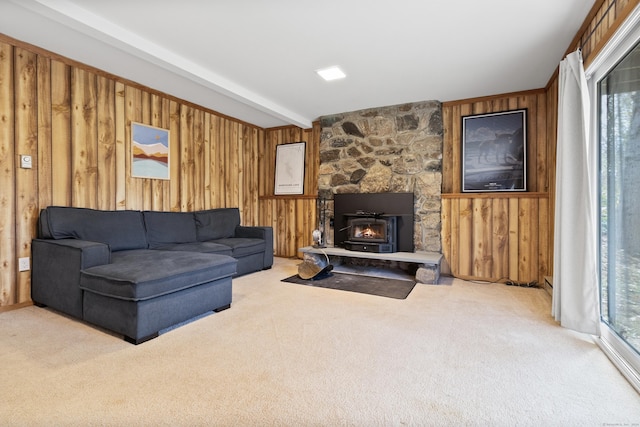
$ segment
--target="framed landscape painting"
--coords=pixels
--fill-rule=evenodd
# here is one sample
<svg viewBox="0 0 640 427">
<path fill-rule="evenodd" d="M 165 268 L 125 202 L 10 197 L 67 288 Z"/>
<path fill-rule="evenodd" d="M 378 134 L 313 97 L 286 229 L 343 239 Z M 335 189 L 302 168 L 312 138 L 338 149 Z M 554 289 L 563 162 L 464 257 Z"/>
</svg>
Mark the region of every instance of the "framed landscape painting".
<svg viewBox="0 0 640 427">
<path fill-rule="evenodd" d="M 526 191 L 527 113 L 526 109 L 466 116 L 462 117 L 462 192 L 471 192 Z"/>
<path fill-rule="evenodd" d="M 159 128 L 139 123 L 131 122 L 131 176 L 138 178 L 145 178 L 169 180 L 169 173 L 170 169 L 169 164 L 169 130 Z"/>
</svg>

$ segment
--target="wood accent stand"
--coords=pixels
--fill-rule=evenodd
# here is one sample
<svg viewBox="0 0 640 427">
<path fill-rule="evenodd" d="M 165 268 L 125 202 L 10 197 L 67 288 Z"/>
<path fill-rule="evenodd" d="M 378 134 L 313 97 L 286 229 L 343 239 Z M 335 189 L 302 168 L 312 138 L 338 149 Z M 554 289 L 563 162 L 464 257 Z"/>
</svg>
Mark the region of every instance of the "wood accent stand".
<svg viewBox="0 0 640 427">
<path fill-rule="evenodd" d="M 439 253 L 427 252 L 403 252 L 381 253 L 354 251 L 341 248 L 331 247 L 318 248 L 311 246 L 299 248 L 299 252 L 317 254 L 325 254 L 333 256 L 338 256 L 354 258 L 358 258 L 373 259 L 391 261 L 405 262 L 418 264 L 422 267 L 433 271 L 434 273 L 432 284 L 437 284 L 440 276 L 440 267 L 443 255 Z"/>
</svg>

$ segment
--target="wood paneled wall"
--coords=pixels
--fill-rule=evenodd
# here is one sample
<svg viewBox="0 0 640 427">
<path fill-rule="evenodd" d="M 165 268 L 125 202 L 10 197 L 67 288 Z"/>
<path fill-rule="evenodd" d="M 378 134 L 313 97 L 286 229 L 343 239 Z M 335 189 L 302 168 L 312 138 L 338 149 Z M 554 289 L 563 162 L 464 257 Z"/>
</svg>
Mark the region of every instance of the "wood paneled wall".
<svg viewBox="0 0 640 427">
<path fill-rule="evenodd" d="M 106 209 L 144 209 L 180 211 L 237 205 L 241 210 L 243 223 L 250 225 L 273 225 L 276 256 L 300 256 L 296 249 L 311 243 L 311 232 L 316 226 L 316 210 L 320 131 L 319 123 L 307 130 L 291 127 L 264 130 L 77 63 L 54 54 L 0 35 L 0 308 L 27 304 L 30 300 L 30 273 L 17 271 L 17 258 L 29 256 L 39 210 L 48 205 L 79 206 Z M 552 273 L 553 193 L 555 182 L 555 137 L 557 110 L 557 72 L 544 90 L 443 103 L 445 136 L 443 163 L 443 248 L 446 270 L 459 277 L 495 280 L 507 277 L 519 281 L 539 280 Z M 516 109 L 529 108 L 528 175 L 529 192 L 516 194 L 460 194 L 460 120 L 463 115 Z M 131 178 L 130 174 L 130 121 L 135 121 L 169 129 L 171 144 L 170 181 Z M 640 0 L 598 0 L 566 53 L 581 47 L 587 66 Z M 303 196 L 273 196 L 276 145 L 306 140 L 306 170 Z M 33 155 L 34 169 L 19 168 L 19 154 Z"/>
<path fill-rule="evenodd" d="M 444 127 L 442 229 L 443 254 L 446 262 L 445 272 L 461 278 L 495 281 L 509 279 L 519 281 L 541 281 L 549 270 L 551 249 L 549 237 L 550 217 L 548 193 L 549 185 L 549 169 L 553 164 L 553 150 L 549 145 L 546 109 L 546 92 L 540 90 L 476 99 L 443 103 L 443 115 Z M 527 108 L 527 192 L 511 193 L 461 193 L 461 125 L 463 116 L 512 110 Z"/>
<path fill-rule="evenodd" d="M 312 128 L 304 130 L 296 127 L 273 128 L 266 130 L 265 147 L 260 164 L 260 207 L 261 215 L 260 220 L 262 224 L 272 225 L 275 237 L 274 248 L 276 256 L 289 257 L 300 257 L 299 248 L 312 244 L 312 232 L 317 226 L 317 213 L 318 179 L 320 144 L 320 122 L 315 122 Z M 305 154 L 305 164 L 304 195 L 274 196 L 276 149 L 277 145 L 301 141 L 306 141 Z"/>
<path fill-rule="evenodd" d="M 601 50 L 632 11 L 640 4 L 640 0 L 596 0 L 589 14 L 567 50 L 566 53 L 572 52 L 579 48 L 582 48 L 583 59 L 586 67 L 590 62 Z"/>
<path fill-rule="evenodd" d="M 0 213 L 0 307 L 30 302 L 30 272 L 18 272 L 18 258 L 30 256 L 31 239 L 36 235 L 37 217 L 41 208 L 51 205 L 72 206 L 112 210 L 121 209 L 183 211 L 221 207 L 240 207 L 243 225 L 260 225 L 265 218 L 260 209 L 259 198 L 264 172 L 259 166 L 265 143 L 265 130 L 238 121 L 60 57 L 0 35 Z M 170 180 L 131 178 L 130 125 L 132 121 L 170 129 Z M 33 156 L 33 169 L 19 168 L 22 154 Z"/>
<path fill-rule="evenodd" d="M 553 275 L 553 252 L 556 142 L 558 81 L 556 69 L 545 89 L 540 90 L 444 103 L 443 108 L 445 134 L 443 162 L 443 252 L 449 272 L 457 277 L 486 280 L 510 279 L 520 281 L 543 280 L 545 275 Z M 460 147 L 461 117 L 465 115 L 511 110 L 518 108 L 528 108 L 528 160 L 527 171 L 528 193 L 476 194 L 461 193 Z M 640 0 L 597 0 L 566 53 L 582 48 L 585 67 L 589 64 L 633 10 L 640 4 Z"/>
</svg>

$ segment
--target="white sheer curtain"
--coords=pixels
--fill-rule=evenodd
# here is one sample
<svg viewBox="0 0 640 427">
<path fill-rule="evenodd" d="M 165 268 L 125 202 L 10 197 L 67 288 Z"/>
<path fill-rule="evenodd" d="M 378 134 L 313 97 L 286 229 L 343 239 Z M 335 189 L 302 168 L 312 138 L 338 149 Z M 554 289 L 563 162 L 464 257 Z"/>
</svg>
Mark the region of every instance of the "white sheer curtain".
<svg viewBox="0 0 640 427">
<path fill-rule="evenodd" d="M 594 150 L 590 148 L 589 131 L 590 106 L 588 89 L 580 50 L 570 54 L 560 63 L 559 76 L 555 215 L 553 293 L 552 314 L 562 326 L 581 332 L 598 335 L 600 325 L 597 256 L 597 239 L 595 194 L 597 174 Z"/>
</svg>

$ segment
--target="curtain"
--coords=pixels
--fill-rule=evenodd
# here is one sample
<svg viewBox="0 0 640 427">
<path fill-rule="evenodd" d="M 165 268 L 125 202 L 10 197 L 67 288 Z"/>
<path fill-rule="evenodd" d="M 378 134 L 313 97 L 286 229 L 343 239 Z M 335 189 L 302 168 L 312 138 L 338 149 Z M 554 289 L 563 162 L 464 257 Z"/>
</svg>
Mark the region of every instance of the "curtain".
<svg viewBox="0 0 640 427">
<path fill-rule="evenodd" d="M 570 54 L 560 63 L 559 76 L 555 211 L 553 295 L 552 302 L 552 314 L 562 326 L 581 332 L 598 335 L 600 324 L 597 252 L 596 204 L 596 185 L 597 173 L 594 150 L 590 146 L 589 135 L 590 109 L 589 94 L 580 50 Z"/>
</svg>

